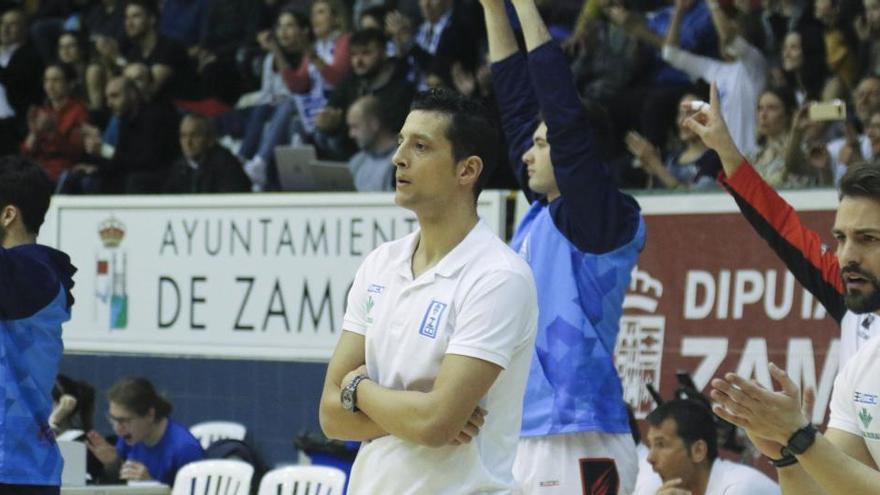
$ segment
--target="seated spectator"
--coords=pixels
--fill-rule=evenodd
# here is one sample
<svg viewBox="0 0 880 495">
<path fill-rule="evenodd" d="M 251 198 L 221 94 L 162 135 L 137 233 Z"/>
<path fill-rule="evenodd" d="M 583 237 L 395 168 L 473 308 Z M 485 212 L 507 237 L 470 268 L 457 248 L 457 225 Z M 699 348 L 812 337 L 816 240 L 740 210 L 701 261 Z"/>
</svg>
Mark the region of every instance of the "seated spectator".
<svg viewBox="0 0 880 495">
<path fill-rule="evenodd" d="M 241 163 L 225 148 L 217 144 L 212 124 L 206 117 L 193 114 L 183 117 L 180 126 L 180 145 L 183 155 L 173 164 L 163 188 L 164 193 L 226 193 L 251 191 L 251 182 L 243 171 Z"/>
<path fill-rule="evenodd" d="M 611 105 L 611 115 L 617 129 L 637 129 L 653 144 L 663 150 L 668 129 L 665 123 L 676 114 L 675 106 L 690 85 L 688 76 L 664 61 L 657 55 L 643 69 L 643 75 L 634 82 L 634 87 L 620 94 Z M 707 4 L 701 0 L 677 0 L 674 6 L 666 7 L 650 14 L 646 22 L 640 16 L 619 6 L 608 9 L 611 20 L 623 28 L 632 36 L 657 47 L 662 47 L 664 38 L 670 30 L 671 21 L 677 18 L 680 33 L 675 44 L 682 50 L 699 56 L 714 57 L 718 56 L 718 38 Z"/>
<path fill-rule="evenodd" d="M 81 126 L 88 121 L 88 112 L 85 105 L 71 96 L 71 84 L 76 78 L 75 72 L 71 67 L 59 64 L 50 64 L 44 71 L 43 87 L 46 95 L 46 104 L 32 108 L 28 116 L 29 132 L 21 148 L 22 153 L 38 163 L 54 183 L 58 182 L 62 174 L 66 172 L 83 157 L 84 152 Z"/>
<path fill-rule="evenodd" d="M 348 132 L 360 151 L 349 160 L 349 167 L 353 177 L 356 190 L 361 192 L 380 191 L 394 191 L 394 182 L 395 168 L 391 160 L 397 148 L 397 132 L 389 126 L 387 112 L 378 97 L 370 95 L 359 98 L 348 108 L 347 117 Z"/>
<path fill-rule="evenodd" d="M 278 106 L 293 96 L 281 75 L 284 70 L 298 65 L 310 43 L 311 29 L 308 19 L 305 15 L 297 11 L 285 9 L 279 14 L 274 29 L 261 32 L 258 36 L 259 43 L 267 53 L 263 59 L 260 88 L 257 92 L 246 95 L 241 100 L 251 100 L 234 111 L 219 116 L 214 120 L 220 135 L 228 135 L 242 140 L 237 155 L 245 161 L 251 159 L 257 153 L 264 127 Z"/>
<path fill-rule="evenodd" d="M 863 159 L 870 162 L 875 156 L 866 133 L 858 135 L 851 124 L 847 131 L 847 135 L 829 142 L 827 148 L 836 183 L 842 177 L 848 166 L 855 162 Z M 880 76 L 867 76 L 859 82 L 853 94 L 853 105 L 855 121 L 865 130 L 871 114 L 880 110 Z"/>
<path fill-rule="evenodd" d="M 653 473 L 639 473 L 634 495 L 659 495 L 693 493 L 708 495 L 777 495 L 781 493 L 778 485 L 761 472 L 751 467 L 718 458 L 717 434 L 713 415 L 707 405 L 692 399 L 675 399 L 664 403 L 651 412 L 646 419 L 649 426 L 647 437 L 650 448 L 647 460 L 653 469 Z"/>
<path fill-rule="evenodd" d="M 84 143 L 87 154 L 84 163 L 74 167 L 74 171 L 97 179 L 97 185 L 88 180 L 88 187 L 84 191 L 75 180 L 65 192 L 96 192 L 138 194 L 159 192 L 167 177 L 168 169 L 179 152 L 177 134 L 178 116 L 169 105 L 158 102 L 145 102 L 133 82 L 123 77 L 117 77 L 108 82 L 106 94 L 108 105 L 119 120 L 118 140 L 111 159 L 101 156 L 101 139 L 96 129 L 84 129 Z"/>
<path fill-rule="evenodd" d="M 318 80 L 326 90 L 331 90 L 342 81 L 349 71 L 350 63 L 348 25 L 346 20 L 344 6 L 337 0 L 316 0 L 311 7 L 311 25 L 314 43 L 297 68 L 289 68 L 283 71 L 283 77 L 289 89 L 296 93 L 309 93 Z M 313 70 L 317 71 L 320 77 L 314 78 Z"/>
<path fill-rule="evenodd" d="M 640 67 L 644 65 L 644 53 L 637 39 L 629 36 L 626 30 L 609 20 L 608 12 L 615 4 L 610 0 L 593 0 L 584 3 L 573 34 L 562 46 L 576 53 L 572 68 L 579 94 L 584 98 L 600 102 L 606 104 L 622 93 L 637 76 Z"/>
<path fill-rule="evenodd" d="M 809 119 L 809 104 L 802 106 L 793 117 L 789 136 L 784 155 L 784 164 L 786 172 L 789 176 L 803 177 L 805 181 L 803 185 L 816 186 L 831 186 L 834 181 L 834 171 L 829 155 L 826 150 L 824 136 L 828 131 L 828 127 L 825 122 L 814 122 Z"/>
<path fill-rule="evenodd" d="M 789 174 L 785 166 L 785 152 L 788 144 L 790 127 L 796 107 L 795 96 L 783 88 L 765 90 L 759 98 L 757 109 L 758 145 L 754 152 L 746 155 L 747 159 L 752 163 L 756 171 L 772 186 L 777 188 L 786 187 L 803 187 L 807 182 L 805 178 Z"/>
<path fill-rule="evenodd" d="M 129 377 L 116 382 L 106 394 L 109 403 L 108 418 L 118 439 L 115 447 L 94 430 L 87 433 L 87 447 L 103 463 L 105 472 L 117 474 L 120 480 L 155 480 L 171 486 L 178 470 L 186 464 L 203 459 L 204 452 L 199 442 L 186 427 L 171 419 L 172 405 L 156 392 L 151 382 L 145 378 Z"/>
<path fill-rule="evenodd" d="M 365 95 L 374 95 L 379 99 L 380 103 L 391 120 L 387 123 L 389 129 L 399 129 L 403 124 L 415 91 L 413 84 L 406 79 L 405 67 L 386 55 L 386 39 L 381 31 L 374 29 L 365 29 L 354 33 L 349 41 L 351 57 L 351 72 L 334 91 L 323 111 L 315 118 L 315 125 L 318 132 L 316 136 L 319 145 L 331 158 L 346 159 L 352 155 L 351 145 L 347 140 L 344 117 L 350 105 L 358 98 Z"/>
<path fill-rule="evenodd" d="M 420 14 L 424 21 L 414 31 L 411 19 L 400 12 L 393 12 L 386 17 L 386 32 L 396 44 L 396 53 L 414 69 L 411 78 L 419 90 L 442 85 L 452 87 L 451 69 L 454 62 L 459 61 L 468 70 L 473 71 L 478 64 L 477 44 L 473 41 L 481 38 L 480 31 L 473 23 L 475 19 L 479 21 L 479 14 L 469 10 L 469 4 L 452 0 L 419 1 Z"/>
<path fill-rule="evenodd" d="M 783 40 L 782 55 L 782 67 L 786 86 L 795 94 L 798 103 L 802 104 L 807 101 L 823 101 L 832 97 L 834 90 L 828 67 L 824 62 L 825 56 L 825 48 L 819 33 L 812 29 L 805 28 L 798 31 L 789 32 Z"/>
<path fill-rule="evenodd" d="M 70 83 L 71 94 L 81 101 L 87 102 L 89 109 L 100 108 L 100 104 L 96 107 L 87 91 L 86 80 L 86 72 L 89 64 L 88 53 L 89 55 L 87 41 L 76 32 L 70 31 L 65 31 L 59 36 L 57 47 L 57 61 L 74 69 L 76 77 Z M 98 102 L 103 101 L 101 97 Z"/>
<path fill-rule="evenodd" d="M 864 15 L 857 18 L 854 22 L 854 29 L 858 38 L 859 44 L 858 50 L 859 64 L 862 69 L 862 76 L 874 75 L 875 76 L 880 76 L 880 0 L 863 0 Z"/>
<path fill-rule="evenodd" d="M 701 100 L 697 95 L 687 93 L 680 101 L 676 122 L 678 131 L 676 138 L 677 143 L 664 161 L 658 149 L 636 132 L 630 132 L 626 138 L 626 144 L 632 154 L 639 159 L 641 165 L 650 176 L 649 188 L 653 185 L 655 177 L 658 182 L 657 186 L 668 189 L 683 189 L 706 190 L 717 188 L 716 178 L 721 168 L 721 164 L 716 154 L 707 148 L 699 137 L 684 125 L 684 121 L 696 112 L 691 104 Z"/>
<path fill-rule="evenodd" d="M 27 40 L 27 25 L 24 15 L 21 10 L 13 9 L 5 12 L 0 19 L 0 155 L 18 153 L 21 141 L 27 133 L 27 117 L 30 106 L 41 104 L 43 97 L 40 83 L 43 75 L 43 65 L 39 56 Z"/>
<path fill-rule="evenodd" d="M 815 0 L 814 5 L 814 15 L 821 23 L 826 55 L 825 62 L 835 77 L 835 82 L 837 95 L 843 95 L 856 85 L 859 72 L 858 63 L 857 42 L 849 24 L 849 20 L 841 13 L 841 0 Z"/>
<path fill-rule="evenodd" d="M 158 8 L 154 0 L 128 0 L 125 9 L 125 38 L 120 44 L 109 38 L 101 40 L 102 44 L 96 46 L 103 57 L 110 65 L 111 73 L 118 73 L 127 63 L 138 62 L 143 63 L 149 67 L 153 75 L 153 92 L 157 97 L 173 99 L 193 97 L 194 75 L 183 46 L 159 33 L 158 28 Z"/>
<path fill-rule="evenodd" d="M 694 80 L 701 79 L 708 83 L 715 82 L 722 97 L 722 112 L 738 148 L 748 153 L 756 149 L 755 134 L 755 111 L 759 94 L 765 88 L 767 65 L 762 53 L 740 36 L 733 21 L 717 5 L 709 9 L 721 44 L 722 60 L 697 55 L 678 48 L 680 28 L 684 14 L 677 5 L 662 50 L 662 58 L 672 66 L 684 72 Z"/>
</svg>

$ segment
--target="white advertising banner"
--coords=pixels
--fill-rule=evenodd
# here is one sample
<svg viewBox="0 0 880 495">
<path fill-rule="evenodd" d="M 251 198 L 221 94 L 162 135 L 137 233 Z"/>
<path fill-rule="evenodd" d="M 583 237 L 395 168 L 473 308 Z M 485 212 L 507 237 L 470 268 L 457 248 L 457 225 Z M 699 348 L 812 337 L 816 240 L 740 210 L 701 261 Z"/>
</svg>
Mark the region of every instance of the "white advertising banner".
<svg viewBox="0 0 880 495">
<path fill-rule="evenodd" d="M 73 319 L 64 327 L 64 341 L 67 352 L 101 352 L 276 360 L 328 360 L 339 336 L 349 287 L 364 256 L 383 242 L 402 237 L 418 227 L 414 214 L 393 204 L 392 194 L 268 194 L 238 195 L 125 197 L 55 197 L 39 241 L 68 253 L 79 270 L 75 278 Z M 485 191 L 477 207 L 480 215 L 499 235 L 504 235 L 507 192 Z"/>
</svg>

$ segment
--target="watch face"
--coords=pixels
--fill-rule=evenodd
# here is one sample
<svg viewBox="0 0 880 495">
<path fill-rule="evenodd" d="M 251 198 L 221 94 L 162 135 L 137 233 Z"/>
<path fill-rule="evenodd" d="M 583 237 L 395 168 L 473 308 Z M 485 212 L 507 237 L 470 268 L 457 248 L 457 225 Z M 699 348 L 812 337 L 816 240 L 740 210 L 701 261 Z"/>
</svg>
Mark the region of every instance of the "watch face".
<svg viewBox="0 0 880 495">
<path fill-rule="evenodd" d="M 345 410 L 351 411 L 353 408 L 353 402 L 352 391 L 348 388 L 342 390 L 341 395 L 341 399 L 342 405 Z"/>
</svg>

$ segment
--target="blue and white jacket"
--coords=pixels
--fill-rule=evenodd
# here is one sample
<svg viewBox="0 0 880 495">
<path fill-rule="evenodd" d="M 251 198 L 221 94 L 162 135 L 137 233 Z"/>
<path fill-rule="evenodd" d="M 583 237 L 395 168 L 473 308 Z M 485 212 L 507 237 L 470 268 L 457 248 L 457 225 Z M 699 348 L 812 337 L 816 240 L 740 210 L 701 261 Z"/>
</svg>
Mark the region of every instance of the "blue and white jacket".
<svg viewBox="0 0 880 495">
<path fill-rule="evenodd" d="M 48 420 L 53 404 L 51 394 L 63 349 L 60 324 L 70 319 L 73 300 L 71 292 L 73 285 L 72 275 L 76 270 L 65 253 L 40 245 L 28 244 L 8 249 L 0 248 L 0 388 L 0 470 L 0 484 L 60 485 L 63 462 Z"/>
<path fill-rule="evenodd" d="M 563 54 L 555 43 L 550 42 L 525 55 L 518 53 L 491 66 L 512 164 L 517 164 L 517 176 L 532 204 L 513 237 L 512 247 L 523 255 L 533 270 L 538 293 L 539 313 L 538 333 L 524 403 L 522 437 L 591 431 L 622 434 L 629 431 L 628 416 L 613 358 L 624 296 L 637 258 L 645 243 L 645 225 L 636 201 L 616 188 L 611 173 L 601 157 L 588 120 L 579 99 Z M 540 113 L 546 123 L 554 172 L 561 196 L 550 203 L 529 191 L 525 164 L 521 157 L 530 146 Z"/>
</svg>

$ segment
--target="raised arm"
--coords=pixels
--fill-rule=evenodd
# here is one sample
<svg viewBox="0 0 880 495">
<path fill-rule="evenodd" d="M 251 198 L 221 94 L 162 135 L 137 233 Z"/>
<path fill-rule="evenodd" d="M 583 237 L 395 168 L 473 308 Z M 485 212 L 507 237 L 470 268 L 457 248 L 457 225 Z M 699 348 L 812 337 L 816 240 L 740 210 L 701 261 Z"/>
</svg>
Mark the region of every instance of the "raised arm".
<svg viewBox="0 0 880 495">
<path fill-rule="evenodd" d="M 549 205 L 555 224 L 564 235 L 581 250 L 593 253 L 604 253 L 615 249 L 629 242 L 635 237 L 640 223 L 639 208 L 634 199 L 617 188 L 593 134 L 591 123 L 578 96 L 568 64 L 560 48 L 552 42 L 533 0 L 515 0 L 514 6 L 521 23 L 529 52 L 528 59 L 532 87 L 548 129 L 547 134 L 554 173 L 562 198 Z"/>
<path fill-rule="evenodd" d="M 537 196 L 528 189 L 528 178 L 526 168 L 522 158 L 531 145 L 532 136 L 538 125 L 538 104 L 527 76 L 528 68 L 525 56 L 519 52 L 517 43 L 508 20 L 503 0 L 481 0 L 487 31 L 493 84 L 501 115 L 502 124 L 508 146 L 509 160 L 519 183 L 530 202 Z"/>
<path fill-rule="evenodd" d="M 716 151 L 721 159 L 724 172 L 721 178 L 722 183 L 737 203 L 743 215 L 753 228 L 768 244 L 800 283 L 817 298 L 835 320 L 839 322 L 846 311 L 842 296 L 843 290 L 838 261 L 833 252 L 826 249 L 819 235 L 803 225 L 795 210 L 771 187 L 763 180 L 739 152 L 728 131 L 720 112 L 717 89 L 713 83 L 710 103 L 688 119 L 684 124 L 698 135 L 708 147 Z"/>
</svg>

